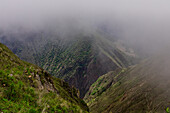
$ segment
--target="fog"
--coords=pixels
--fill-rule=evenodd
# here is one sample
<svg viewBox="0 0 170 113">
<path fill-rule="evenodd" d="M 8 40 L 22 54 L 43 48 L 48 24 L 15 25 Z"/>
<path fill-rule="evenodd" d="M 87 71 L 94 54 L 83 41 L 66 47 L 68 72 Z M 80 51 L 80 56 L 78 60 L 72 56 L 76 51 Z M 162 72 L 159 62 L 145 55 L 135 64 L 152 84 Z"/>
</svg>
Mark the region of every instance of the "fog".
<svg viewBox="0 0 170 113">
<path fill-rule="evenodd" d="M 75 32 L 83 29 L 84 32 L 92 32 L 96 30 L 100 25 L 104 25 L 110 29 L 109 31 L 115 33 L 119 37 L 125 38 L 129 44 L 138 45 L 145 48 L 153 48 L 150 50 L 157 50 L 162 47 L 168 47 L 170 42 L 169 36 L 170 37 L 170 0 L 106 0 L 45 0 L 0 0 L 0 29 L 1 33 L 15 33 L 15 34 L 23 32 L 34 32 L 42 30 L 57 30 L 61 32 L 66 32 L 71 31 Z M 17 38 L 22 38 L 21 36 Z"/>
</svg>

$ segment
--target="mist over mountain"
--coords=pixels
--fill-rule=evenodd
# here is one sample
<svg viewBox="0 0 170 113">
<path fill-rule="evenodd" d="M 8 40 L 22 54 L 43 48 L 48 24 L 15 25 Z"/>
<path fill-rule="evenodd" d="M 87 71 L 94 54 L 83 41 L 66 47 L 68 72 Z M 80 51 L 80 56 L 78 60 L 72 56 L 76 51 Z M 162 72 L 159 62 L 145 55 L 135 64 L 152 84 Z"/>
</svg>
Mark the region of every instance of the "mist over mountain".
<svg viewBox="0 0 170 113">
<path fill-rule="evenodd" d="M 29 32 L 39 32 L 42 30 L 48 31 L 55 30 L 63 34 L 69 34 L 66 32 L 79 32 L 79 30 L 84 30 L 84 32 L 94 31 L 100 26 L 104 24 L 105 25 L 110 28 L 110 32 L 113 32 L 120 37 L 126 38 L 130 44 L 135 44 L 140 46 L 149 48 L 152 51 L 153 48 L 155 52 L 159 48 L 169 43 L 169 30 L 170 26 L 169 21 L 170 17 L 169 6 L 170 2 L 167 0 L 162 1 L 156 0 L 137 0 L 139 1 L 134 0 L 126 1 L 127 0 L 117 1 L 119 0 L 105 1 L 102 0 L 100 1 L 95 0 L 91 1 L 88 0 L 84 1 L 74 0 L 65 1 L 67 0 L 62 1 L 58 1 L 35 0 L 37 1 L 31 0 L 17 0 L 13 1 L 7 0 L 5 1 L 1 1 L 0 8 L 0 16 L 1 14 L 0 23 L 1 24 L 0 28 L 3 33 L 18 33 L 24 32 L 28 33 Z"/>
<path fill-rule="evenodd" d="M 80 98 L 84 98 L 92 112 L 138 112 L 135 110 L 152 112 L 159 111 L 163 112 L 166 108 L 170 107 L 168 103 L 169 102 L 167 89 L 169 91 L 168 87 L 165 87 L 152 90 L 149 89 L 156 85 L 163 84 L 163 80 L 168 79 L 169 54 L 168 54 L 170 47 L 170 6 L 170 1 L 166 0 L 162 1 L 158 0 L 112 0 L 108 1 L 100 0 L 84 0 L 86 1 L 78 0 L 49 0 L 51 1 L 43 0 L 1 0 L 0 7 L 0 42 L 7 46 L 16 56 L 23 60 L 39 66 L 49 73 L 54 76 L 51 80 L 56 79 L 55 77 L 60 78 L 69 84 L 69 98 L 74 97 L 71 91 L 71 87 L 75 87 L 78 89 L 76 93 L 80 93 Z M 88 108 L 82 100 L 77 97 L 80 102 L 77 106 L 85 107 L 84 111 L 88 112 Z M 164 85 L 169 86 L 169 81 L 167 80 Z M 140 93 L 146 89 L 147 93 L 142 94 L 142 93 Z M 166 74 L 160 74 L 164 73 L 164 69 L 166 69 Z M 162 100 L 161 95 L 166 96 Z M 155 101 L 154 96 L 158 96 Z M 65 87 L 60 84 L 62 89 Z M 0 65 L 4 65 L 2 61 Z M 2 111 L 0 104 L 0 112 Z M 100 105 L 100 109 L 96 108 Z M 61 109 L 57 107 L 53 109 L 59 109 Z M 70 100 L 68 104 L 72 103 Z M 147 80 L 148 77 L 151 81 Z"/>
</svg>

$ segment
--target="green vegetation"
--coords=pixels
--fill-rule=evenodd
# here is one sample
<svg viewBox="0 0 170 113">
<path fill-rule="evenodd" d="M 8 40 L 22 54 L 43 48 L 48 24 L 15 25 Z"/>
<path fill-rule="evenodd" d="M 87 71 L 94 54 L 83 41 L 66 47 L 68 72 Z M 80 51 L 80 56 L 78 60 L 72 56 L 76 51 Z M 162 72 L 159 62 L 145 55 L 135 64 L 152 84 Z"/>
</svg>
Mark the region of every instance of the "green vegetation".
<svg viewBox="0 0 170 113">
<path fill-rule="evenodd" d="M 95 96 L 98 96 L 104 92 L 108 87 L 110 87 L 113 82 L 115 82 L 117 83 L 114 84 L 121 84 L 119 82 L 116 82 L 118 80 L 121 74 L 125 72 L 126 69 L 118 69 L 117 71 L 121 70 L 119 71 L 121 72 L 109 72 L 109 73 L 102 76 L 98 78 L 96 82 L 91 85 L 91 90 L 90 88 L 91 94 L 92 95 L 98 94 Z M 110 75 L 113 74 L 112 76 Z"/>
<path fill-rule="evenodd" d="M 84 98 L 84 99 L 90 107 L 91 105 L 98 96 L 102 95 L 102 93 L 103 93 L 111 87 L 116 87 L 120 85 L 122 83 L 118 81 L 121 77 L 122 74 L 126 72 L 126 69 L 118 69 L 114 71 L 112 71 L 98 78 L 96 82 L 92 84 L 89 90 L 86 94 Z"/>
<path fill-rule="evenodd" d="M 7 111 L 14 112 L 18 111 L 25 112 L 23 111 L 29 112 L 31 110 L 35 110 L 40 112 L 41 109 L 36 102 L 38 98 L 38 94 L 36 94 L 34 88 L 26 86 L 21 80 L 17 80 L 14 76 L 10 76 L 10 73 L 12 72 L 6 72 L 2 70 L 0 70 L 0 79 L 1 79 L 0 83 L 1 89 L 0 106 L 0 111 L 4 111 L 3 112 Z M 12 73 L 11 75 L 13 75 Z"/>
<path fill-rule="evenodd" d="M 17 56 L 16 56 L 5 46 L 1 44 L 0 45 L 0 112 L 8 113 L 9 112 L 30 112 L 28 113 L 46 112 L 69 113 L 71 112 L 75 113 L 84 112 L 88 112 L 88 108 L 84 101 L 79 98 L 79 94 L 78 90 L 73 87 L 72 88 L 66 83 L 62 80 L 53 77 L 46 72 L 40 68 L 36 66 L 20 60 Z"/>
<path fill-rule="evenodd" d="M 168 106 L 166 109 L 166 112 L 169 113 L 170 113 L 170 110 Z"/>
</svg>

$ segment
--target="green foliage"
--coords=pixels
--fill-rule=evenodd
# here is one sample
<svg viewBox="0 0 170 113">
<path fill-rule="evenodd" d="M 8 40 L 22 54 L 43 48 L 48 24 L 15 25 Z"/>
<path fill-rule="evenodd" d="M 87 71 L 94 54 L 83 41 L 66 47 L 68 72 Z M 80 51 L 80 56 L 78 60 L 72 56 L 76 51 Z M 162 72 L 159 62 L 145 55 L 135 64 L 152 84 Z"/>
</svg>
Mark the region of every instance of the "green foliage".
<svg viewBox="0 0 170 113">
<path fill-rule="evenodd" d="M 91 95 L 95 95 L 97 91 L 98 90 L 94 90 L 91 94 Z"/>
<path fill-rule="evenodd" d="M 0 45 L 0 112 L 8 113 L 9 112 L 14 112 L 39 113 L 43 111 L 46 112 L 62 112 L 60 113 L 81 112 L 89 110 L 85 103 L 80 102 L 83 101 L 74 94 L 76 93 L 74 89 L 69 87 L 64 81 L 63 83 L 64 85 L 61 84 L 61 80 L 54 77 L 53 77 L 46 72 L 40 68 L 36 66 L 20 60 L 19 58 L 15 56 L 12 52 L 8 50 L 8 48 L 1 44 Z M 48 88 L 52 89 L 52 91 L 49 91 Z M 48 85 L 52 84 L 52 88 Z M 43 86 L 43 89 L 38 88 Z M 1 51 L 2 49 L 3 47 L 3 51 Z M 72 93 L 69 92 L 72 91 Z"/>
<path fill-rule="evenodd" d="M 21 109 L 23 108 L 21 107 L 27 106 L 27 110 L 28 110 L 33 107 L 36 107 L 37 105 L 36 100 L 37 102 L 37 94 L 35 92 L 34 88 L 29 87 L 24 83 L 20 80 L 18 80 L 13 76 L 9 76 L 9 72 L 3 71 L 5 70 L 0 70 L 0 79 L 2 79 L 2 81 L 0 81 L 0 83 L 3 88 L 2 96 L 0 97 L 1 99 L 0 104 L 1 102 L 1 107 L 0 111 L 6 112 L 5 111 L 7 110 L 12 111 L 17 111 Z M 11 71 L 16 70 L 17 74 L 18 74 L 16 67 L 15 69 L 11 69 L 13 70 Z M 10 109 L 8 107 L 10 106 L 14 106 Z"/>
<path fill-rule="evenodd" d="M 167 106 L 166 111 L 168 113 L 170 113 L 170 108 L 168 107 Z"/>
</svg>

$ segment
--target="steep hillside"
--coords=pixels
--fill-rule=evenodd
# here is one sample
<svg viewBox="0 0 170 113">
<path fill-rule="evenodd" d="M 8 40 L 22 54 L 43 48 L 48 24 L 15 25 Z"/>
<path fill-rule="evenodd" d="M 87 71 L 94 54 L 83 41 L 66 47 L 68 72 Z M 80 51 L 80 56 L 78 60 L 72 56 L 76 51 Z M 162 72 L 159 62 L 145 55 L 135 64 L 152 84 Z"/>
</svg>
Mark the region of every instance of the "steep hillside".
<svg viewBox="0 0 170 113">
<path fill-rule="evenodd" d="M 85 102 L 87 102 L 91 112 L 93 113 L 97 113 L 101 112 L 106 113 L 110 112 L 115 113 L 142 113 L 146 112 L 153 113 L 163 113 L 169 110 L 168 107 L 170 107 L 170 69 L 169 71 L 170 63 L 170 54 L 168 53 L 163 53 L 163 54 L 150 58 L 142 62 L 138 65 L 131 67 L 127 69 L 118 70 L 111 72 L 108 73 L 100 77 L 99 78 L 90 88 L 90 89 L 86 94 L 84 98 Z"/>
<path fill-rule="evenodd" d="M 133 50 L 121 41 L 116 39 L 110 38 L 105 35 L 98 33 L 92 34 L 76 34 L 70 36 L 66 38 L 62 38 L 56 35 L 50 37 L 50 35 L 32 35 L 27 38 L 23 41 L 15 40 L 5 40 L 5 36 L 1 41 L 8 45 L 11 50 L 22 59 L 38 65 L 56 77 L 61 78 L 73 85 L 80 90 L 81 94 L 80 94 L 82 98 L 88 90 L 91 84 L 96 81 L 98 77 L 110 71 L 114 70 L 118 68 L 123 68 L 136 63 L 137 57 Z"/>
<path fill-rule="evenodd" d="M 69 85 L 65 82 L 52 76 L 42 69 L 36 66 L 26 62 L 22 61 L 7 48 L 7 47 L 0 43 L 0 112 L 5 112 L 3 113 L 10 112 L 52 112 L 63 113 L 84 112 L 88 112 L 88 108 L 84 101 L 79 98 L 79 91 L 73 87 L 69 87 Z"/>
</svg>

